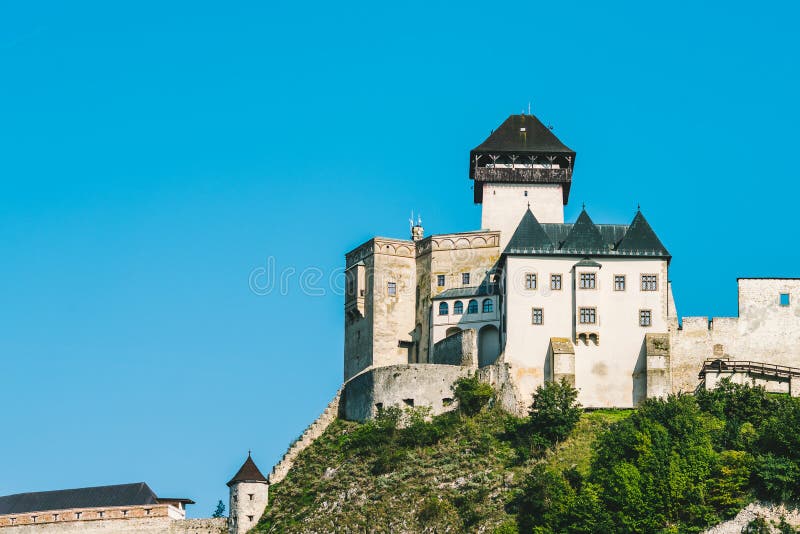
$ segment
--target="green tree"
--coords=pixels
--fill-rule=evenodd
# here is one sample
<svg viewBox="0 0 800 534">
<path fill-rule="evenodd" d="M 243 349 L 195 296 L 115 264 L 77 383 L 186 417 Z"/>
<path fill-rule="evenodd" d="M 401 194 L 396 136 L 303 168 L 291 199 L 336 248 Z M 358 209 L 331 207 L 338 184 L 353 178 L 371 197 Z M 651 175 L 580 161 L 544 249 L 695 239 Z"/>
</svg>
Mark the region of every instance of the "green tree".
<svg viewBox="0 0 800 534">
<path fill-rule="evenodd" d="M 454 392 L 454 396 L 458 403 L 459 410 L 466 415 L 473 416 L 478 413 L 494 399 L 495 393 L 491 385 L 480 381 L 476 375 L 461 378 L 456 381 L 453 388 Z"/>
<path fill-rule="evenodd" d="M 564 379 L 559 382 L 546 382 L 543 386 L 539 386 L 533 396 L 533 401 L 529 413 L 529 421 L 532 430 L 543 437 L 552 444 L 561 441 L 567 437 L 580 419 L 582 411 L 581 407 L 577 400 L 578 391 Z"/>
<path fill-rule="evenodd" d="M 224 517 L 226 507 L 225 506 L 222 500 L 219 500 L 215 510 L 213 514 L 212 515 L 213 518 L 220 518 Z"/>
</svg>

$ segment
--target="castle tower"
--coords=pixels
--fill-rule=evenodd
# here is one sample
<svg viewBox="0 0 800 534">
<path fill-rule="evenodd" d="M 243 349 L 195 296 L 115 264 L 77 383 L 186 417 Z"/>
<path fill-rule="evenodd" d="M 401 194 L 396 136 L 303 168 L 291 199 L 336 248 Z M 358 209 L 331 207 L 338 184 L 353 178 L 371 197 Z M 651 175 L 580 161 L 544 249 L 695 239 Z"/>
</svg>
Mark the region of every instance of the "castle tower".
<svg viewBox="0 0 800 534">
<path fill-rule="evenodd" d="M 470 178 L 474 180 L 474 202 L 482 205 L 481 229 L 501 231 L 500 246 L 503 251 L 522 217 L 529 208 L 540 223 L 564 223 L 563 206 L 567 204 L 576 153 L 566 146 L 543 124 L 533 114 L 510 115 L 487 139 L 470 153 Z"/>
<path fill-rule="evenodd" d="M 248 457 L 234 477 L 227 483 L 230 493 L 228 526 L 230 534 L 243 534 L 255 526 L 264 512 L 268 503 L 268 480 L 259 470 L 248 452 Z"/>
</svg>

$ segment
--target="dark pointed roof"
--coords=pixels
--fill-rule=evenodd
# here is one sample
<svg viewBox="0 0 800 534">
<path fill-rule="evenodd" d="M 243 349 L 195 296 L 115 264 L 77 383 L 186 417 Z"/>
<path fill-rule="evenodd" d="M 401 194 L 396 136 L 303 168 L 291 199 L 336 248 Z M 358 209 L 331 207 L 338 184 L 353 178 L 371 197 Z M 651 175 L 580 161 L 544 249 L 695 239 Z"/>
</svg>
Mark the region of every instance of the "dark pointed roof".
<svg viewBox="0 0 800 534">
<path fill-rule="evenodd" d="M 638 209 L 635 216 L 617 249 L 621 251 L 649 251 L 665 255 L 669 254 L 641 212 Z"/>
<path fill-rule="evenodd" d="M 77 508 L 89 508 L 159 504 L 159 499 L 145 482 L 51 491 L 24 493 L 0 497 L 0 515 Z"/>
<path fill-rule="evenodd" d="M 506 249 L 523 250 L 553 250 L 553 244 L 536 218 L 529 208 L 523 216 L 508 244 Z"/>
<path fill-rule="evenodd" d="M 600 251 L 607 247 L 604 242 L 600 232 L 591 219 L 584 208 L 563 243 L 561 248 L 566 250 L 587 251 L 593 250 Z"/>
<path fill-rule="evenodd" d="M 234 477 L 226 484 L 229 486 L 241 482 L 268 482 L 267 478 L 262 474 L 248 452 L 248 457 Z"/>
<path fill-rule="evenodd" d="M 527 114 L 509 116 L 483 143 L 473 149 L 472 152 L 485 153 L 549 154 L 559 154 L 575 156 L 575 152 L 562 143 L 536 116 Z"/>
<path fill-rule="evenodd" d="M 575 223 L 539 223 L 529 209 L 522 218 L 503 252 L 507 255 L 537 255 L 580 256 L 584 258 L 603 257 L 656 257 L 671 260 L 671 256 L 641 214 L 637 213 L 631 225 L 607 224 L 594 224 L 586 211 L 582 211 Z"/>
</svg>

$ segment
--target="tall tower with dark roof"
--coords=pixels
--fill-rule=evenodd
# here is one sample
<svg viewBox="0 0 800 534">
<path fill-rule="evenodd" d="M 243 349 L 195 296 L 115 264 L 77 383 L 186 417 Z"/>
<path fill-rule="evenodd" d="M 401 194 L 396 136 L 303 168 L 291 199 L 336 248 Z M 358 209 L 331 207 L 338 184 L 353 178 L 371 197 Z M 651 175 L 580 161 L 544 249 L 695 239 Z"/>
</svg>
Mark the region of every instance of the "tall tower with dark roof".
<svg viewBox="0 0 800 534">
<path fill-rule="evenodd" d="M 230 534 L 239 534 L 247 532 L 255 526 L 264 512 L 268 503 L 268 480 L 260 471 L 248 451 L 248 457 L 234 477 L 227 483 L 230 493 L 228 526 Z"/>
<path fill-rule="evenodd" d="M 575 157 L 575 152 L 562 143 L 540 120 L 531 114 L 510 115 L 486 140 L 470 152 L 469 177 L 474 180 L 474 202 L 482 205 L 482 229 L 501 231 L 501 250 L 508 242 L 523 215 L 530 209 L 540 223 L 564 223 L 563 207 L 568 200 Z"/>
</svg>

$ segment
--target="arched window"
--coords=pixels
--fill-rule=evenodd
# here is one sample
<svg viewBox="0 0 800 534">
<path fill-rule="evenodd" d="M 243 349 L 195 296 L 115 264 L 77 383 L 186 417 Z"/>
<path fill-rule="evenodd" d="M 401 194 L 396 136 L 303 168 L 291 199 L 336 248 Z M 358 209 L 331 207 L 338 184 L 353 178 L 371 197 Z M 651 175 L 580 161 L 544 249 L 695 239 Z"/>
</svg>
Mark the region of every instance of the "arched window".
<svg viewBox="0 0 800 534">
<path fill-rule="evenodd" d="M 477 300 L 469 300 L 467 313 L 469 314 L 473 314 L 478 313 L 478 304 Z"/>
<path fill-rule="evenodd" d="M 439 305 L 439 315 L 448 315 L 449 311 L 449 308 L 447 303 L 442 301 Z"/>
<path fill-rule="evenodd" d="M 485 313 L 489 313 L 493 312 L 493 301 L 488 298 L 483 300 L 482 307 L 482 312 Z"/>
<path fill-rule="evenodd" d="M 457 301 L 454 303 L 453 312 L 455 315 L 459 315 L 463 314 L 463 302 L 461 301 Z"/>
</svg>

